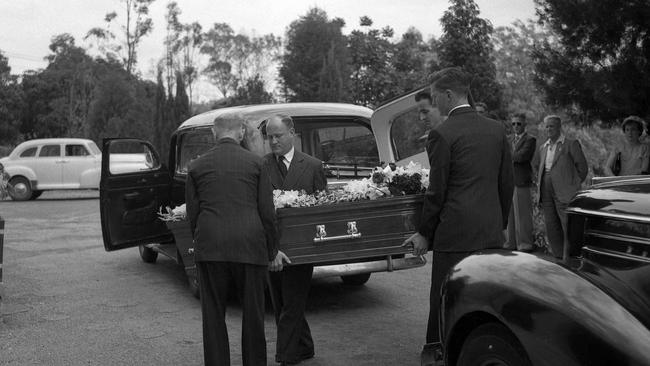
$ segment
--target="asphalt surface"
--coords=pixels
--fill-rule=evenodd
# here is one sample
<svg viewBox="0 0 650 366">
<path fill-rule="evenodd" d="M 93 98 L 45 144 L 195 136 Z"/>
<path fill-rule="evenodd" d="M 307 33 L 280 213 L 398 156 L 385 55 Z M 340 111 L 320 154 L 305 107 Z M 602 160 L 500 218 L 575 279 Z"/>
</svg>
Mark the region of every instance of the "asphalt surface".
<svg viewBox="0 0 650 366">
<path fill-rule="evenodd" d="M 189 294 L 183 270 L 171 260 L 160 256 L 156 264 L 146 264 L 140 260 L 137 248 L 105 253 L 102 242 L 98 195 L 97 191 L 54 191 L 45 193 L 37 200 L 24 202 L 0 201 L 0 215 L 5 219 L 4 254 L 4 296 L 0 305 L 0 365 L 203 365 L 200 302 Z M 344 286 L 338 278 L 314 279 L 306 314 L 315 340 L 316 357 L 300 365 L 419 365 L 419 354 L 425 338 L 431 266 L 427 266 L 413 270 L 373 274 L 366 285 L 359 287 Z M 227 312 L 233 366 L 240 364 L 241 311 L 238 303 L 232 303 Z M 266 317 L 267 350 L 269 365 L 274 365 L 275 327 L 270 307 Z"/>
</svg>

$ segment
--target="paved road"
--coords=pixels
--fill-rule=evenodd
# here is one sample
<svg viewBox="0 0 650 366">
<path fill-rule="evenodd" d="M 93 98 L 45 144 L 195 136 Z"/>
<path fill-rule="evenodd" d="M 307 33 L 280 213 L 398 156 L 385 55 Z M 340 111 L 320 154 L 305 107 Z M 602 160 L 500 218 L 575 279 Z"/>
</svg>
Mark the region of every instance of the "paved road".
<svg viewBox="0 0 650 366">
<path fill-rule="evenodd" d="M 132 248 L 110 253 L 103 250 L 97 192 L 45 192 L 38 200 L 25 202 L 0 201 L 0 215 L 6 220 L 4 258 L 5 297 L 0 308 L 0 365 L 202 365 L 202 348 L 200 303 L 188 293 L 183 270 L 163 256 L 154 265 L 141 262 L 137 249 Z M 336 278 L 315 280 L 310 294 L 307 313 L 316 345 L 316 357 L 303 365 L 417 365 L 426 327 L 430 265 L 415 270 L 374 274 L 366 285 L 358 288 L 345 286 Z M 240 338 L 241 311 L 235 302 L 228 311 L 233 366 L 240 364 Z M 275 329 L 270 308 L 265 319 L 269 365 L 273 365 Z"/>
</svg>

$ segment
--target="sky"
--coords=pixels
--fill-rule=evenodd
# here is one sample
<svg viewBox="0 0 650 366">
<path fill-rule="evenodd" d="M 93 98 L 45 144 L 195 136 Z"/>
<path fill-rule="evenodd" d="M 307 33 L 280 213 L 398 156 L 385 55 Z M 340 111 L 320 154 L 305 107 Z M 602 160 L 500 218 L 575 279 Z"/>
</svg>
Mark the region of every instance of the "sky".
<svg viewBox="0 0 650 366">
<path fill-rule="evenodd" d="M 439 37 L 442 31 L 439 21 L 450 2 L 444 0 L 307 0 L 278 0 L 274 1 L 254 0 L 176 0 L 181 10 L 180 21 L 184 23 L 199 22 L 205 31 L 218 21 L 228 23 L 237 32 L 250 35 L 273 34 L 283 36 L 290 23 L 306 13 L 311 7 L 318 7 L 326 11 L 330 18 L 339 17 L 346 21 L 345 34 L 358 27 L 360 16 L 368 15 L 374 22 L 373 27 L 381 28 L 390 24 L 398 39 L 411 25 L 419 30 L 427 40 L 431 36 Z M 42 68 L 47 65 L 43 58 L 50 53 L 48 47 L 52 36 L 63 33 L 70 33 L 75 39 L 78 46 L 89 46 L 83 39 L 88 30 L 94 27 L 104 27 L 103 15 L 114 10 L 118 13 L 118 21 L 125 5 L 121 0 L 0 0 L 0 49 L 9 60 L 13 74 L 19 74 L 26 70 Z M 138 68 L 145 78 L 153 78 L 153 66 L 163 53 L 162 44 L 165 31 L 164 17 L 168 0 L 157 0 L 150 6 L 150 15 L 154 24 L 153 32 L 144 39 L 138 49 Z M 535 17 L 534 0 L 475 0 L 481 10 L 481 17 L 490 20 L 495 27 L 508 25 L 518 19 L 524 20 Z"/>
</svg>

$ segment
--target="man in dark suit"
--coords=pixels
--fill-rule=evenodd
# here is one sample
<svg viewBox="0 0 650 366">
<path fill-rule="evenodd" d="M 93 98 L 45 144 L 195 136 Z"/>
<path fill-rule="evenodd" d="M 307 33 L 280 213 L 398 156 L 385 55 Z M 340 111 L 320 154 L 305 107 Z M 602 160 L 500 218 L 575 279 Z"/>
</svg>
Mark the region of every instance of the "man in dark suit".
<svg viewBox="0 0 650 366">
<path fill-rule="evenodd" d="M 526 133 L 526 116 L 523 112 L 515 115 L 511 118 L 511 124 L 514 132 L 510 139 L 512 150 L 512 157 L 515 189 L 513 197 L 512 207 L 510 211 L 508 222 L 508 233 L 506 243 L 504 247 L 507 249 L 529 252 L 533 251 L 534 247 L 531 188 L 532 184 L 532 168 L 531 164 L 536 148 L 536 139 Z"/>
<path fill-rule="evenodd" d="M 277 327 L 276 362 L 289 365 L 299 363 L 314 356 L 314 346 L 309 326 L 305 318 L 305 309 L 313 271 L 313 265 L 304 264 L 287 266 L 282 271 L 271 273 L 269 277 L 271 297 L 274 308 Z M 266 135 L 272 152 L 264 157 L 264 172 L 269 176 L 274 189 L 287 190 L 303 190 L 310 194 L 319 191 L 325 190 L 327 182 L 321 161 L 295 149 L 293 143 L 295 135 L 294 125 L 290 116 L 276 115 L 269 119 L 266 126 Z"/>
<path fill-rule="evenodd" d="M 424 255 L 431 246 L 433 250 L 432 279 L 430 293 L 430 308 L 426 339 L 427 343 L 422 354 L 422 362 L 430 362 L 433 357 L 438 365 L 442 362 L 439 322 L 440 290 L 444 278 L 454 265 L 475 251 L 490 248 L 502 248 L 504 241 L 504 234 L 513 194 L 512 164 L 510 146 L 502 124 L 479 115 L 468 103 L 470 76 L 459 68 L 453 67 L 438 71 L 432 77 L 431 91 L 434 104 L 447 119 L 429 134 L 427 148 L 430 164 L 430 185 L 426 192 L 419 230 L 405 241 L 405 245 L 412 243 L 414 255 Z"/>
<path fill-rule="evenodd" d="M 277 250 L 278 240 L 271 185 L 267 176 L 262 173 L 262 159 L 239 146 L 244 134 L 243 120 L 239 115 L 231 114 L 218 117 L 214 120 L 213 132 L 217 141 L 216 146 L 189 164 L 186 186 L 187 213 L 194 239 L 195 259 L 199 276 L 203 323 L 204 365 L 222 366 L 231 364 L 225 314 L 229 287 L 234 284 L 241 302 L 243 314 L 242 333 L 242 354 L 243 365 L 266 365 L 266 345 L 264 329 L 264 295 L 266 278 L 270 262 L 274 270 L 282 267 L 282 253 Z"/>
<path fill-rule="evenodd" d="M 588 165 L 580 144 L 577 140 L 568 138 L 562 133 L 560 116 L 550 115 L 544 118 L 545 128 L 549 139 L 540 147 L 539 154 L 535 155 L 533 164 L 537 169 L 537 203 L 542 205 L 547 236 L 552 254 L 557 258 L 563 258 L 564 250 L 569 248 L 565 245 L 567 238 L 567 216 L 565 209 L 570 201 L 580 188 L 588 173 Z"/>
</svg>

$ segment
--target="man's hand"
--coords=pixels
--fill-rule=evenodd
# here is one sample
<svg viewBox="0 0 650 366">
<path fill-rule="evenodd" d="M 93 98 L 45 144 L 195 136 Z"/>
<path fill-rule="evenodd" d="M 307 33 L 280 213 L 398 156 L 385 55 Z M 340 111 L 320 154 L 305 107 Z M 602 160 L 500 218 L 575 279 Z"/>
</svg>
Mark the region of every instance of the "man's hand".
<svg viewBox="0 0 650 366">
<path fill-rule="evenodd" d="M 269 270 L 274 272 L 281 271 L 282 271 L 285 261 L 287 264 L 291 264 L 291 260 L 284 253 L 280 251 L 278 251 L 274 260 L 269 263 Z"/>
<path fill-rule="evenodd" d="M 429 243 L 426 237 L 417 232 L 411 236 L 403 242 L 402 246 L 405 247 L 410 245 L 408 244 L 413 244 L 413 255 L 419 256 L 427 253 L 429 247 Z"/>
</svg>

